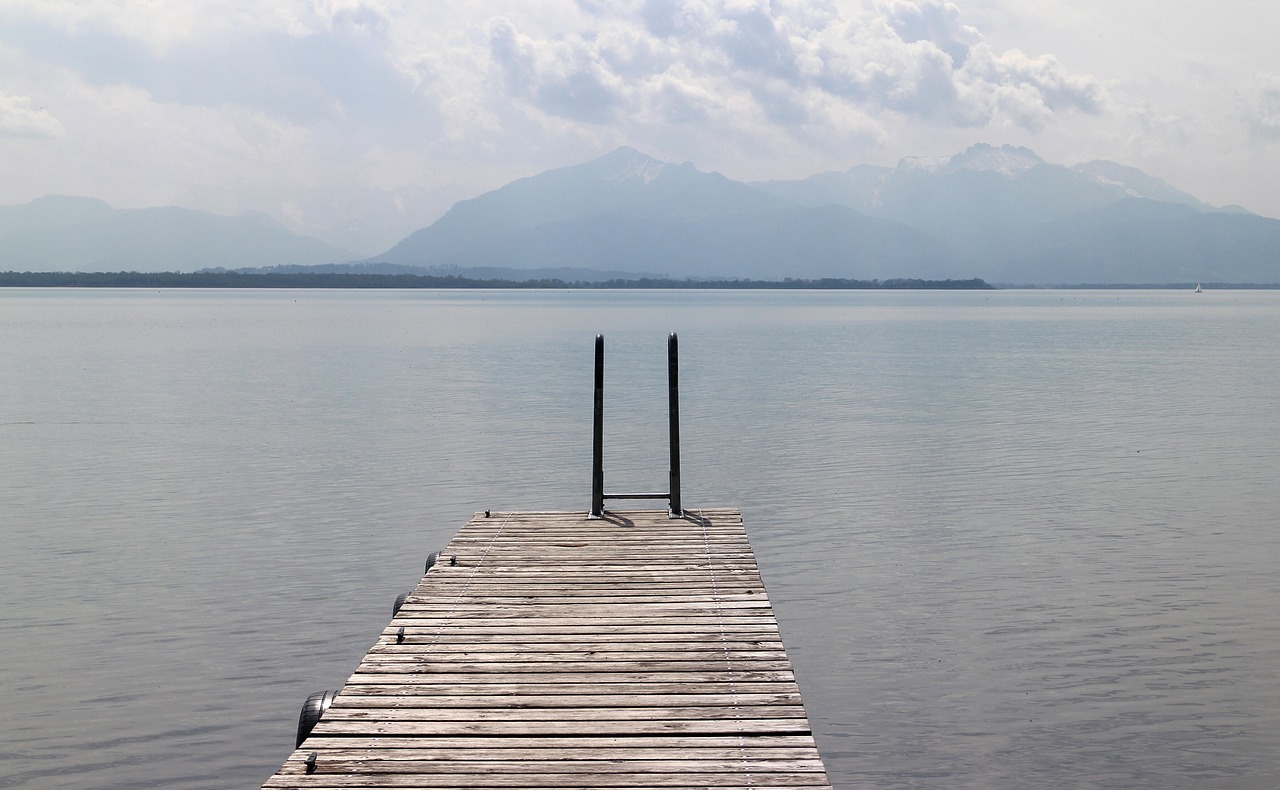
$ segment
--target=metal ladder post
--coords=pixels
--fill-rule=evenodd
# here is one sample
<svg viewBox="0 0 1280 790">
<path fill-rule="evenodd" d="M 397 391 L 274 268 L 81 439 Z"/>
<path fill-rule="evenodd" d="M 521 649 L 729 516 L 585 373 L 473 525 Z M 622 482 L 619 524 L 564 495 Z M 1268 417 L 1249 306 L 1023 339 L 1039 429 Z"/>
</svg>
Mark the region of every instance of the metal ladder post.
<svg viewBox="0 0 1280 790">
<path fill-rule="evenodd" d="M 604 335 L 597 335 L 595 343 L 593 453 L 592 498 L 589 518 L 601 518 L 603 514 L 604 491 L 603 478 L 603 404 L 604 368 Z"/>
<path fill-rule="evenodd" d="M 680 496 L 680 456 L 679 423 L 678 370 L 678 336 L 673 332 L 668 337 L 668 378 L 669 400 L 669 434 L 670 456 L 669 487 L 669 513 L 672 518 L 681 518 L 683 514 Z"/>
</svg>

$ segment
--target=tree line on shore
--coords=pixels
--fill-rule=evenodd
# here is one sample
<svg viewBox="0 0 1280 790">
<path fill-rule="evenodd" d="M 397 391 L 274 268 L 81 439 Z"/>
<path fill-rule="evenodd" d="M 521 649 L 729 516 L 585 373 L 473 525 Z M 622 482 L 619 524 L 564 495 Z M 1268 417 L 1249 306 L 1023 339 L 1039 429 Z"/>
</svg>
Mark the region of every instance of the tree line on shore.
<svg viewBox="0 0 1280 790">
<path fill-rule="evenodd" d="M 973 290 L 994 288 L 980 278 L 935 280 L 904 278 L 864 280 L 841 278 L 763 280 L 745 279 L 686 279 L 664 278 L 614 279 L 599 281 L 568 281 L 557 279 L 516 280 L 471 278 L 453 275 L 373 274 L 351 273 L 274 273 L 252 274 L 228 271 L 208 272 L 9 272 L 0 272 L 0 287 L 104 287 L 127 288 L 271 288 L 402 289 L 492 288 L 513 289 L 795 289 L 904 289 Z"/>
</svg>

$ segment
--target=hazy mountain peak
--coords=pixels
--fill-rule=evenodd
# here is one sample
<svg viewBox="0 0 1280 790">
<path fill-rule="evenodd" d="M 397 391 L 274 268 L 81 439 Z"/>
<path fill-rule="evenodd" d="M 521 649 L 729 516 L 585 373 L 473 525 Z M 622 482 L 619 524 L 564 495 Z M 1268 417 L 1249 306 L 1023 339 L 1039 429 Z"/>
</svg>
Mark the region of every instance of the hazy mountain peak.
<svg viewBox="0 0 1280 790">
<path fill-rule="evenodd" d="M 896 168 L 901 171 L 918 171 L 931 174 L 939 172 L 951 161 L 952 157 L 922 156 L 902 157 Z"/>
<path fill-rule="evenodd" d="M 1204 210 L 1211 209 L 1211 206 L 1188 194 L 1177 189 L 1161 178 L 1149 175 L 1138 169 L 1107 160 L 1097 160 L 1076 165 L 1070 169 L 1085 176 L 1100 184 L 1117 190 L 1123 195 L 1128 197 L 1152 199 L 1192 206 Z"/>
<path fill-rule="evenodd" d="M 28 229 L 68 227 L 73 225 L 103 220 L 116 214 L 117 210 L 105 202 L 95 198 L 60 195 L 47 195 L 21 205 L 0 206 L 0 234 Z"/>
<path fill-rule="evenodd" d="M 349 259 L 352 254 L 310 238 L 292 234 L 261 215 L 230 217 L 175 206 L 117 209 L 94 198 L 51 195 L 17 206 L 0 206 L 0 269 L 20 267 L 32 271 L 113 271 L 127 269 L 140 271 L 191 270 L 221 266 L 278 264 L 284 262 L 309 264 Z"/>
<path fill-rule="evenodd" d="M 898 171 L 915 171 L 930 174 L 949 174 L 962 171 L 983 172 L 994 172 L 1008 179 L 1016 179 L 1035 167 L 1046 164 L 1044 160 L 1027 148 L 1005 144 L 998 147 L 980 142 L 953 156 L 925 156 L 907 157 L 900 160 L 897 167 Z"/>
<path fill-rule="evenodd" d="M 101 211 L 114 210 L 108 203 L 97 198 L 81 196 L 76 196 L 57 194 L 52 194 L 32 199 L 27 205 L 33 207 L 55 207 L 63 210 L 73 208 L 84 208 Z"/>
<path fill-rule="evenodd" d="M 945 168 L 949 172 L 956 172 L 962 170 L 995 172 L 1009 179 L 1016 179 L 1035 167 L 1046 164 L 1045 161 L 1028 148 L 1005 144 L 998 147 L 983 143 L 978 143 L 949 159 Z"/>
<path fill-rule="evenodd" d="M 266 213 L 259 210 L 252 209 L 241 212 L 238 216 L 242 218 L 259 224 L 270 229 L 277 230 L 288 233 L 292 232 L 288 228 L 273 217 Z"/>
<path fill-rule="evenodd" d="M 653 158 L 632 148 L 624 146 L 595 160 L 591 165 L 598 173 L 602 180 L 619 182 L 635 178 L 645 184 L 651 183 L 658 178 L 672 165 Z"/>
</svg>

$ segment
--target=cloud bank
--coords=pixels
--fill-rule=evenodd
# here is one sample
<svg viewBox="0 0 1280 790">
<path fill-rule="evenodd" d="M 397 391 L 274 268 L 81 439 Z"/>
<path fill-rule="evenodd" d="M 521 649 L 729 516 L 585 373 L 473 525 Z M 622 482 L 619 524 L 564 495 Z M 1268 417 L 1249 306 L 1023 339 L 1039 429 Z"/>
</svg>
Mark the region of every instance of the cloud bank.
<svg viewBox="0 0 1280 790">
<path fill-rule="evenodd" d="M 1255 77 L 1251 92 L 1242 99 L 1244 120 L 1254 135 L 1262 140 L 1280 142 L 1280 77 L 1267 75 Z"/>
<path fill-rule="evenodd" d="M 562 123 L 614 127 L 711 123 L 747 136 L 819 124 L 863 132 L 877 113 L 890 112 L 936 124 L 975 128 L 998 121 L 1034 129 L 1063 112 L 1098 113 L 1104 104 L 1100 81 L 1088 75 L 1072 73 L 1051 56 L 992 49 L 955 4 L 931 0 L 890 0 L 867 6 L 775 0 L 550 0 L 482 4 L 416 4 L 387 0 L 263 3 L 152 2 L 83 3 L 45 0 L 0 5 L 8 49 L 74 73 L 91 86 L 133 86 L 158 103 L 237 108 L 266 114 L 288 124 L 349 124 L 383 140 L 405 129 L 456 140 L 499 131 L 518 121 L 563 131 Z"/>
<path fill-rule="evenodd" d="M 42 108 L 32 108 L 30 98 L 21 96 L 11 96 L 0 93 L 0 136 L 9 137 L 22 137 L 52 139 L 58 137 L 64 133 L 62 125 L 55 117 Z"/>
<path fill-rule="evenodd" d="M 926 123 L 977 128 L 999 120 L 1031 129 L 1041 128 L 1058 112 L 1099 113 L 1104 105 L 1102 84 L 1092 76 L 1070 73 L 1051 55 L 1029 56 L 1017 50 L 996 51 L 976 28 L 963 24 L 958 6 L 936 0 L 893 0 L 856 15 L 831 4 L 742 0 L 651 0 L 612 3 L 579 1 L 575 31 L 554 35 L 513 15 L 495 16 L 484 23 L 490 63 L 507 94 L 533 112 L 586 123 L 694 123 L 713 118 L 745 130 L 762 123 L 781 128 L 837 123 L 842 114 L 866 117 L 888 111 Z"/>
</svg>

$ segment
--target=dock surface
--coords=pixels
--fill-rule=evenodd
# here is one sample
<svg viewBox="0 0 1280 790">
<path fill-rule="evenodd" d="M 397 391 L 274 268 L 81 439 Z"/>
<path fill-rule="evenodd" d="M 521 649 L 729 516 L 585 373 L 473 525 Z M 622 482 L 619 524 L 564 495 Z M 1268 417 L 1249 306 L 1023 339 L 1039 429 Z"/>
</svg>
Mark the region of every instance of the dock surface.
<svg viewBox="0 0 1280 790">
<path fill-rule="evenodd" d="M 304 742 L 263 787 L 267 788 L 831 788 L 738 510 L 693 510 L 674 520 L 664 511 L 608 512 L 604 519 L 588 520 L 583 512 L 479 513 L 465 525 L 422 579 Z"/>
</svg>

